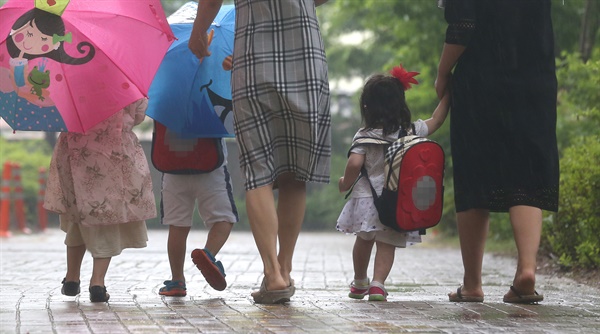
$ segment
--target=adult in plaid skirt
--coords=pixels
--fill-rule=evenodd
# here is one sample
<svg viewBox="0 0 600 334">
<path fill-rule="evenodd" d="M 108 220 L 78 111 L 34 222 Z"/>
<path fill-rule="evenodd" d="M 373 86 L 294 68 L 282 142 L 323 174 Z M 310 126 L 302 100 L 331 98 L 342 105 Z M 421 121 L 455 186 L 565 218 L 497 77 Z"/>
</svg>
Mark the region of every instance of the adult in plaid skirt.
<svg viewBox="0 0 600 334">
<path fill-rule="evenodd" d="M 252 232 L 264 265 L 264 277 L 260 290 L 252 293 L 255 302 L 271 304 L 289 301 L 295 291 L 294 282 L 290 276 L 295 245 L 303 222 L 306 204 L 306 182 L 329 183 L 331 120 L 329 107 L 330 101 L 326 59 L 315 8 L 327 0 L 236 0 L 236 26 L 232 76 L 232 92 L 235 132 L 240 153 L 240 164 L 245 180 L 247 211 Z M 222 4 L 222 0 L 200 0 L 189 47 L 198 58 L 209 56 L 207 31 Z M 273 189 L 279 189 L 277 206 Z"/>
</svg>

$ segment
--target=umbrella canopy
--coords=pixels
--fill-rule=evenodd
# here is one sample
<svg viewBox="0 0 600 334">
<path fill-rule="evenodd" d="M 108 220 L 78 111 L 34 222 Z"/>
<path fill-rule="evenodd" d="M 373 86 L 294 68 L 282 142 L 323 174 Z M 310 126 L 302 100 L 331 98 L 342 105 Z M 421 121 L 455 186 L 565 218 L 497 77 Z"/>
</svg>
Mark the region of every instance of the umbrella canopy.
<svg viewBox="0 0 600 334">
<path fill-rule="evenodd" d="M 155 77 L 149 92 L 149 106 L 146 114 L 166 126 L 169 130 L 179 134 L 184 138 L 217 137 L 233 137 L 233 119 L 231 95 L 231 57 L 233 53 L 235 10 L 233 5 L 223 5 L 208 31 L 210 41 L 209 50 L 212 56 L 204 58 L 201 63 L 189 49 L 188 44 L 197 9 L 197 2 L 188 2 L 168 18 L 172 29 L 178 40 L 171 45 Z"/>
<path fill-rule="evenodd" d="M 0 115 L 14 130 L 65 131 L 83 133 L 131 103 L 147 95 L 151 82 L 166 52 L 173 41 L 174 36 L 167 22 L 160 0 L 138 0 L 134 1 L 112 0 L 93 1 L 79 0 L 10 0 L 0 8 Z"/>
</svg>

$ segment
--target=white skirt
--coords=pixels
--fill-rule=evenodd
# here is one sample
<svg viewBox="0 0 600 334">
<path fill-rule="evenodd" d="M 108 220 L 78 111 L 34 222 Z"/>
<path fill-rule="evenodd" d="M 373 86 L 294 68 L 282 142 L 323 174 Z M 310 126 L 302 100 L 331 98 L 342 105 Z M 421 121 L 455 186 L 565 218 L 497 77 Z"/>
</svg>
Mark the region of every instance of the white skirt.
<svg viewBox="0 0 600 334">
<path fill-rule="evenodd" d="M 73 247 L 85 245 L 86 250 L 90 252 L 93 258 L 109 258 L 119 255 L 125 248 L 143 248 L 147 246 L 147 239 L 148 241 L 146 222 L 142 220 L 119 224 L 88 226 L 72 221 L 65 215 L 60 215 L 60 227 L 66 234 L 64 244 L 69 247 Z"/>
<path fill-rule="evenodd" d="M 361 197 L 359 198 L 351 198 L 345 205 L 337 221 L 336 229 L 341 232 L 348 234 L 358 234 L 361 238 L 369 240 L 374 238 L 379 241 L 399 247 L 405 247 L 412 244 L 421 242 L 421 236 L 418 231 L 410 232 L 399 232 L 382 224 L 379 220 L 377 211 L 374 205 L 372 197 Z"/>
</svg>

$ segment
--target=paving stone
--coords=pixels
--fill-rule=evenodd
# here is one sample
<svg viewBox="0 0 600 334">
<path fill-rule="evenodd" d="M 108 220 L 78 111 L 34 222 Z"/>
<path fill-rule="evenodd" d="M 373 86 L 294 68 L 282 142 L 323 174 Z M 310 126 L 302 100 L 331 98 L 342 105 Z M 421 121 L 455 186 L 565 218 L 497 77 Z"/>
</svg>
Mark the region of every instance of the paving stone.
<svg viewBox="0 0 600 334">
<path fill-rule="evenodd" d="M 207 283 L 190 259 L 186 259 L 185 271 L 188 293 L 187 297 L 161 297 L 156 292 L 170 276 L 166 247 L 166 230 L 150 230 L 148 248 L 125 251 L 112 260 L 105 282 L 111 297 L 109 303 L 90 303 L 88 289 L 93 260 L 87 254 L 82 265 L 81 294 L 76 297 L 62 296 L 60 289 L 66 268 L 63 231 L 52 229 L 44 234 L 18 235 L 0 240 L 0 333 L 222 333 L 353 333 L 357 332 L 400 333 L 600 333 L 600 290 L 569 279 L 538 275 L 537 289 L 546 296 L 541 305 L 511 305 L 502 302 L 502 296 L 508 290 L 514 274 L 515 260 L 508 257 L 485 255 L 483 282 L 486 303 L 461 304 L 448 302 L 446 293 L 457 290 L 463 275 L 459 249 L 439 249 L 427 240 L 422 245 L 397 250 L 396 260 L 388 281 L 388 302 L 372 302 L 347 298 L 348 286 L 353 277 L 351 255 L 354 238 L 337 233 L 301 233 L 296 249 L 293 273 L 297 292 L 290 303 L 282 305 L 255 305 L 249 293 L 259 287 L 262 279 L 262 265 L 251 234 L 247 232 L 234 232 L 217 257 L 225 266 L 228 285 L 224 291 L 215 291 Z M 204 243 L 206 231 L 192 229 L 188 241 L 188 253 Z"/>
</svg>

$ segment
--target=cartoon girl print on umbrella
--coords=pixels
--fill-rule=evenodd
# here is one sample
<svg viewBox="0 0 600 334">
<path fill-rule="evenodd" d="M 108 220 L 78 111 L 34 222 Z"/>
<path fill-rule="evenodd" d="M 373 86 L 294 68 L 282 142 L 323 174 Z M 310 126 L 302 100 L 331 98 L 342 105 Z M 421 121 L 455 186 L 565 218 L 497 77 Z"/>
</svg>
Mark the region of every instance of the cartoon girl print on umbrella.
<svg viewBox="0 0 600 334">
<path fill-rule="evenodd" d="M 77 51 L 84 56 L 80 58 L 73 57 L 64 50 L 64 42 L 71 43 L 72 39 L 72 33 L 65 33 L 65 25 L 61 16 L 69 1 L 57 4 L 56 8 L 46 8 L 43 3 L 36 1 L 36 7 L 21 15 L 14 23 L 6 40 L 6 50 L 10 58 L 9 63 L 10 68 L 0 68 L 0 76 L 4 84 L 0 84 L 0 93 L 5 101 L 14 101 L 4 107 L 2 113 L 7 114 L 21 127 L 30 128 L 37 121 L 29 120 L 25 112 L 18 111 L 32 110 L 33 105 L 36 114 L 44 118 L 48 125 L 47 131 L 66 131 L 67 127 L 50 94 L 52 80 L 60 81 L 64 79 L 61 74 L 57 73 L 51 78 L 51 72 L 47 67 L 49 59 L 59 63 L 74 65 L 86 64 L 95 57 L 95 47 L 85 40 L 77 44 Z M 35 58 L 41 58 L 34 64 L 30 63 Z"/>
<path fill-rule="evenodd" d="M 56 0 L 9 0 L 0 9 L 0 116 L 13 130 L 85 133 L 120 110 L 147 95 L 149 86 L 168 48 L 173 42 L 173 33 L 167 22 L 160 0 L 127 1 L 117 0 L 104 0 L 98 5 L 94 1 Z"/>
<path fill-rule="evenodd" d="M 10 64 L 13 71 L 13 78 L 16 92 L 31 102 L 40 106 L 52 105 L 50 101 L 40 104 L 48 98 L 42 95 L 42 91 L 50 86 L 50 71 L 44 71 L 44 62 L 34 68 L 28 73 L 27 68 L 29 60 L 41 57 L 49 58 L 57 62 L 75 65 L 87 63 L 95 56 L 95 50 L 91 43 L 83 41 L 77 45 L 78 51 L 83 54 L 87 51 L 87 55 L 81 58 L 75 58 L 65 52 L 63 42 L 71 42 L 71 33 L 65 34 L 64 24 L 60 16 L 38 8 L 34 8 L 20 17 L 13 25 L 6 43 L 8 52 L 11 58 Z M 31 86 L 29 90 L 22 90 L 27 84 Z"/>
</svg>

